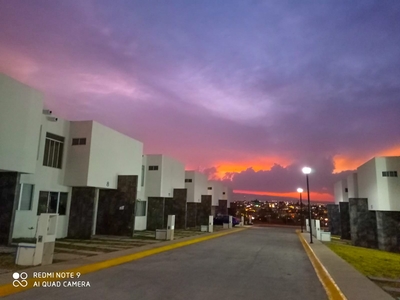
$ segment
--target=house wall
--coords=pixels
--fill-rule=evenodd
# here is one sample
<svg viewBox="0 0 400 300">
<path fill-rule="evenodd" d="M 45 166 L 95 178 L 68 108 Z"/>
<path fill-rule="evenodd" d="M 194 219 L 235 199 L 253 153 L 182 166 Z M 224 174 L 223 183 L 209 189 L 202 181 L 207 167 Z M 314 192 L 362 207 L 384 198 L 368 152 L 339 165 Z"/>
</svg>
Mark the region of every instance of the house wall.
<svg viewBox="0 0 400 300">
<path fill-rule="evenodd" d="M 0 166 L 0 170 L 11 171 L 26 173 L 34 173 L 36 168 L 40 130 L 42 118 L 43 96 L 40 92 L 21 83 L 5 75 L 0 73 Z"/>
<path fill-rule="evenodd" d="M 335 205 L 336 204 L 338 204 L 340 202 L 348 202 L 348 192 L 346 192 L 347 186 L 347 179 L 343 179 L 335 183 L 334 188 Z"/>
<path fill-rule="evenodd" d="M 230 203 L 233 202 L 233 192 L 232 188 L 228 187 L 229 186 L 224 186 L 223 189 L 223 193 L 222 200 L 227 200 L 227 207 L 230 208 Z"/>
<path fill-rule="evenodd" d="M 368 209 L 376 210 L 379 206 L 378 201 L 378 187 L 376 170 L 375 159 L 371 159 L 359 167 L 357 169 L 358 188 L 359 194 L 359 198 L 368 198 Z"/>
<path fill-rule="evenodd" d="M 90 157 L 88 180 L 88 186 L 95 186 L 101 188 L 109 188 L 116 189 L 118 186 L 118 175 L 134 175 L 138 176 L 138 183 L 141 179 L 142 156 L 143 150 L 143 143 L 102 125 L 96 122 L 93 122 L 92 138 L 91 142 Z"/>
<path fill-rule="evenodd" d="M 207 189 L 208 185 L 208 181 L 207 176 L 201 173 L 196 171 L 191 170 L 189 171 L 185 171 L 185 179 L 192 179 L 192 182 L 187 183 L 186 181 L 185 183 L 185 187 L 187 190 L 187 201 L 189 202 L 193 202 L 200 203 L 201 201 L 201 195 L 207 195 L 208 193 Z"/>
<path fill-rule="evenodd" d="M 368 198 L 368 204 L 369 210 L 384 211 L 400 211 L 400 157 L 377 157 L 372 159 L 361 166 L 357 169 L 358 179 L 358 185 L 359 197 L 364 198 Z M 397 171 L 398 177 L 385 177 L 381 175 L 383 171 Z"/>
<path fill-rule="evenodd" d="M 90 159 L 90 153 L 92 134 L 92 129 L 93 121 L 81 121 L 77 122 L 73 121 L 70 124 L 70 136 L 68 140 L 68 146 L 69 154 L 67 160 L 66 172 L 65 179 L 65 185 L 79 187 L 83 187 L 87 186 L 88 182 L 89 163 Z M 86 138 L 86 145 L 80 145 L 72 146 L 72 138 Z"/>
<path fill-rule="evenodd" d="M 64 192 L 68 193 L 68 207 L 71 199 L 71 188 L 64 185 L 64 180 L 68 154 L 69 126 L 69 122 L 61 119 L 56 122 L 49 121 L 46 115 L 42 115 L 41 120 L 42 132 L 39 144 L 39 153 L 34 174 L 21 174 L 19 184 L 30 184 L 34 185 L 32 200 L 31 210 L 16 210 L 13 233 L 13 238 L 31 237 L 35 236 L 38 218 L 37 213 L 40 191 L 59 192 Z M 43 164 L 46 135 L 47 132 L 64 137 L 64 148 L 61 169 L 45 166 Z M 67 206 L 66 215 L 58 216 L 57 233 L 57 238 L 67 237 L 68 219 L 69 210 Z"/>
<path fill-rule="evenodd" d="M 377 206 L 377 208 L 373 210 L 388 211 L 400 211 L 400 156 L 395 157 L 379 157 L 375 158 L 376 166 L 376 174 L 378 189 L 378 193 L 379 197 Z M 397 171 L 397 177 L 384 177 L 381 173 L 387 171 Z M 369 203 L 372 205 L 375 203 Z"/>
<path fill-rule="evenodd" d="M 212 180 L 208 181 L 208 187 L 210 187 L 213 189 L 208 189 L 208 195 L 211 195 L 212 201 L 212 206 L 218 206 L 219 204 L 219 200 L 222 199 L 223 195 L 224 187 L 220 182 Z"/>
<path fill-rule="evenodd" d="M 167 156 L 163 156 L 162 166 L 162 170 L 163 176 L 162 182 L 161 197 L 172 197 L 174 193 L 174 189 L 185 189 L 185 168 L 184 164 L 172 158 Z"/>
<path fill-rule="evenodd" d="M 358 198 L 358 184 L 357 173 L 352 173 L 354 174 L 350 174 L 347 178 L 347 179 L 348 195 L 347 193 L 348 198 Z"/>
<path fill-rule="evenodd" d="M 172 158 L 162 155 L 146 155 L 146 170 L 145 197 L 173 197 L 173 190 L 178 189 L 185 188 L 185 181 L 184 183 L 185 175 L 184 164 Z M 158 170 L 149 170 L 149 166 L 158 166 Z"/>
<path fill-rule="evenodd" d="M 161 197 L 161 190 L 163 177 L 162 176 L 162 155 L 146 155 L 145 181 L 145 198 L 152 197 Z M 158 166 L 158 170 L 149 170 L 149 166 Z"/>
</svg>

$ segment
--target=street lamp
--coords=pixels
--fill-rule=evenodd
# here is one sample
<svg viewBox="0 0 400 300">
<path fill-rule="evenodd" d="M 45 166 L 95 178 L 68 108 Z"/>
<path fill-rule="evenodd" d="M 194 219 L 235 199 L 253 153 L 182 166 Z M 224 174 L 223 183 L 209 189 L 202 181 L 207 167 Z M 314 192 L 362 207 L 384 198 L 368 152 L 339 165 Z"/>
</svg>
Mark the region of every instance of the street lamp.
<svg viewBox="0 0 400 300">
<path fill-rule="evenodd" d="M 303 213 L 302 198 L 302 194 L 303 190 L 302 188 L 298 188 L 297 191 L 299 193 L 300 199 L 300 209 L 301 225 L 301 231 L 303 234 Z"/>
<path fill-rule="evenodd" d="M 309 191 L 309 185 L 308 174 L 312 173 L 311 172 L 311 168 L 309 167 L 304 167 L 302 170 L 302 171 L 306 176 L 307 189 L 308 203 L 309 219 L 310 237 L 310 244 L 313 243 L 312 230 L 311 222 L 312 218 L 311 213 L 310 196 Z"/>
</svg>

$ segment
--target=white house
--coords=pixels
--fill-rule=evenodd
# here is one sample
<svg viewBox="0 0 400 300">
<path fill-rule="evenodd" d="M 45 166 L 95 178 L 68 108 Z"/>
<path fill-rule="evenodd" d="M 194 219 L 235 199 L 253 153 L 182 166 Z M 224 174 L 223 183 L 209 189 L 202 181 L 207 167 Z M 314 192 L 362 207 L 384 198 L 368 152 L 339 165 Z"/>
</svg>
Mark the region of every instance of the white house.
<svg viewBox="0 0 400 300">
<path fill-rule="evenodd" d="M 347 178 L 347 189 L 348 187 L 347 199 L 352 198 L 358 198 L 358 184 L 357 173 L 351 173 Z"/>
<path fill-rule="evenodd" d="M 154 154 L 152 155 L 145 155 L 145 179 L 144 184 L 145 188 L 144 195 L 145 200 L 149 197 L 172 197 L 173 195 L 174 189 L 181 189 L 185 188 L 185 167 L 183 163 L 173 158 L 160 154 Z"/>
<path fill-rule="evenodd" d="M 347 179 L 343 179 L 335 183 L 334 188 L 334 190 L 335 204 L 339 204 L 339 202 L 348 202 L 348 181 Z"/>
<path fill-rule="evenodd" d="M 187 190 L 187 202 L 191 202 L 200 203 L 201 201 L 201 196 L 204 195 L 208 195 L 208 180 L 206 175 L 197 171 L 192 170 L 188 170 L 186 171 L 185 172 L 185 187 Z"/>
<path fill-rule="evenodd" d="M 208 183 L 208 195 L 211 195 L 212 197 L 212 206 L 219 206 L 219 200 L 222 200 L 223 198 L 224 188 L 223 184 L 219 181 L 213 180 L 209 180 Z"/>
<path fill-rule="evenodd" d="M 368 198 L 368 206 L 369 210 L 380 211 L 400 211 L 400 156 L 394 156 L 392 157 L 376 157 L 368 161 L 359 167 L 357 169 L 358 191 L 359 198 Z"/>
<path fill-rule="evenodd" d="M 78 121 L 70 122 L 56 117 L 48 110 L 43 110 L 43 97 L 41 93 L 7 76 L 0 74 L 0 231 L 0 243 L 8 243 L 11 237 L 16 238 L 35 237 L 38 214 L 49 212 L 58 213 L 57 238 L 68 236 L 70 218 L 75 217 L 73 223 L 77 231 L 85 231 L 92 234 L 96 232 L 97 212 L 99 205 L 99 195 L 104 199 L 100 206 L 106 212 L 114 200 L 106 191 L 119 190 L 120 176 L 133 176 L 129 188 L 129 203 L 135 203 L 137 189 L 141 189 L 142 158 L 143 144 L 129 137 L 93 121 Z M 119 219 L 124 215 L 126 220 L 130 217 L 129 210 L 114 217 Z M 91 197 L 82 194 L 82 188 L 87 188 Z M 74 214 L 71 215 L 71 202 Z"/>
</svg>

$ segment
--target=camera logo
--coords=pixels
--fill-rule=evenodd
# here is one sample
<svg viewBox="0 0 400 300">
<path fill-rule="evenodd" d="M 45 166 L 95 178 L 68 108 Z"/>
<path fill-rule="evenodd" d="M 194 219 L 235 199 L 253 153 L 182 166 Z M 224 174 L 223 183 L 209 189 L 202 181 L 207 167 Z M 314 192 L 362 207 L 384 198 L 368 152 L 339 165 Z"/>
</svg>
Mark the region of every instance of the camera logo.
<svg viewBox="0 0 400 300">
<path fill-rule="evenodd" d="M 25 272 L 17 273 L 19 272 L 14 272 L 12 276 L 13 276 L 13 280 L 14 279 L 12 283 L 14 287 L 25 287 L 28 285 L 28 281 L 26 279 L 28 278 L 28 274 Z"/>
</svg>

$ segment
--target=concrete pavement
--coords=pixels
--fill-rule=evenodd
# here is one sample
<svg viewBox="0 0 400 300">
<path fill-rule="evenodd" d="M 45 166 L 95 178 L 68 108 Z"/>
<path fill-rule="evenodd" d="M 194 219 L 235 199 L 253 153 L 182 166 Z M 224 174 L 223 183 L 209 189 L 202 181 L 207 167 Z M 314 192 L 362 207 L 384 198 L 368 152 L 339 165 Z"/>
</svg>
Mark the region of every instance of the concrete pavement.
<svg viewBox="0 0 400 300">
<path fill-rule="evenodd" d="M 164 252 L 110 268 L 84 275 L 80 279 L 91 283 L 90 287 L 74 288 L 56 287 L 46 288 L 40 287 L 17 294 L 8 296 L 7 299 L 68 299 L 72 298 L 97 299 L 142 299 L 147 300 L 170 299 L 212 300 L 233 299 L 294 299 L 328 299 L 325 291 L 319 281 L 298 237 L 293 229 L 279 228 L 254 228 L 242 231 L 232 230 L 233 234 L 228 234 L 199 243 Z"/>
<path fill-rule="evenodd" d="M 332 279 L 342 293 L 343 298 L 336 298 L 330 295 L 329 299 L 368 300 L 389 300 L 393 298 L 339 257 L 322 243 L 315 239 L 313 244 L 308 244 L 309 234 L 305 233 L 298 235 L 310 246 L 310 250 L 328 273 L 328 277 Z M 230 231 L 225 231 L 221 233 L 207 234 L 203 240 L 197 237 L 184 239 L 177 241 L 163 243 L 132 250 L 132 249 L 105 254 L 53 265 L 30 268 L 28 273 L 37 272 L 54 272 L 62 270 L 80 270 L 87 273 L 94 271 L 99 270 L 158 253 L 161 253 L 155 257 L 158 261 L 158 265 L 162 265 L 162 252 L 177 248 L 173 246 L 180 243 L 177 247 L 193 244 L 200 241 L 230 233 L 237 232 L 237 228 Z M 231 254 L 235 252 L 225 253 L 225 257 L 230 259 L 220 260 L 214 267 L 218 269 L 224 269 L 224 265 L 229 265 L 233 261 L 238 260 L 243 263 L 233 268 L 245 271 L 246 276 L 251 276 L 251 272 L 241 269 L 241 265 L 246 266 L 250 266 L 249 271 L 256 265 L 263 265 L 255 259 L 262 254 L 265 258 L 262 248 L 269 249 L 273 251 L 282 252 L 284 259 L 277 259 L 276 257 L 270 256 L 273 261 L 285 262 L 285 266 L 275 265 L 278 270 L 284 270 L 288 271 L 289 266 L 296 266 L 302 269 L 307 268 L 303 263 L 309 261 L 301 257 L 292 257 L 293 253 L 305 253 L 300 244 L 289 240 L 280 240 L 273 236 L 281 230 L 275 226 L 268 229 L 268 239 L 269 243 L 246 251 L 252 250 L 245 255 L 243 251 L 239 251 L 241 255 Z M 247 238 L 257 236 L 256 232 L 261 232 L 262 228 L 254 228 L 239 235 L 235 234 L 230 237 L 247 244 L 251 248 L 252 240 Z M 301 277 L 302 289 L 310 289 L 309 283 L 315 284 L 319 279 L 304 280 L 304 275 L 294 274 L 290 271 L 285 274 L 280 274 L 280 279 L 285 282 L 291 278 Z M 239 288 L 235 293 L 229 294 L 232 298 L 240 295 L 246 298 L 257 299 L 244 292 L 249 290 L 238 281 L 235 285 Z M 4 295 L 4 286 L 11 283 L 12 279 L 12 274 L 4 274 L 0 276 L 0 295 Z M 95 295 L 98 293 L 92 288 L 86 289 L 68 289 L 68 291 L 86 298 L 88 297 L 88 292 Z M 10 299 L 23 299 L 31 293 L 37 294 L 42 299 L 43 288 L 38 288 L 23 293 L 19 296 L 10 296 Z M 299 297 L 302 294 L 296 293 L 297 297 L 292 299 L 327 299 L 326 294 L 322 295 L 311 295 Z M 81 278 L 90 278 L 94 275 L 95 280 L 102 283 L 105 272 L 103 271 L 84 276 Z M 212 248 L 205 246 L 210 243 L 202 243 L 193 247 L 188 247 L 192 249 L 197 248 L 212 254 Z M 176 252 L 175 260 L 181 260 L 182 256 L 181 249 L 177 249 L 167 256 L 170 261 L 171 255 Z M 230 277 L 221 272 L 224 284 L 231 282 Z M 290 295 L 285 295 L 285 298 L 275 298 L 280 296 L 276 293 L 274 298 L 264 297 L 264 299 L 291 299 Z M 157 283 L 159 280 L 156 274 L 148 274 L 147 280 L 151 281 L 154 275 Z M 279 250 L 271 245 L 282 243 L 285 247 Z M 181 277 L 181 284 L 186 282 L 186 278 L 192 278 L 190 274 L 185 276 Z M 225 238 L 221 238 L 223 245 L 221 248 L 229 247 Z M 144 269 L 149 258 L 139 262 Z M 58 292 L 52 289 L 47 289 L 51 295 Z M 295 236 L 295 229 L 283 229 L 291 232 Z M 66 292 L 65 288 L 63 293 L 56 297 L 61 299 Z M 207 265 L 203 258 L 202 264 L 196 268 Z M 263 267 L 272 270 L 271 265 L 264 265 Z M 293 286 L 291 283 L 280 288 L 283 290 L 288 286 Z M 98 269 L 87 267 L 93 265 L 97 265 Z M 131 271 L 135 274 L 137 269 L 132 267 Z M 193 254 L 192 257 L 201 255 L 201 253 Z M 116 261 L 116 263 L 112 264 L 106 261 Z M 214 292 L 218 291 L 218 287 L 214 287 Z M 233 250 L 238 251 L 238 247 L 233 247 Z M 258 286 L 250 284 L 254 289 Z M 126 263 L 123 268 L 129 268 Z M 276 281 L 271 287 L 276 287 Z M 151 253 L 142 254 L 149 250 Z M 163 271 L 158 269 L 157 274 Z M 207 277 L 201 274 L 200 278 Z M 114 278 L 114 274 L 108 276 Z M 308 274 L 309 279 L 313 276 Z M 86 291 L 83 295 L 79 293 Z M 105 296 L 100 293 L 98 296 Z M 266 282 L 269 278 L 264 278 Z M 13 286 L 12 291 L 16 291 Z M 112 271 L 117 268 L 111 268 Z M 158 299 L 156 298 L 147 298 L 150 299 Z M 129 259 L 121 259 L 125 257 Z"/>
<path fill-rule="evenodd" d="M 393 300 L 393 298 L 374 283 L 337 255 L 321 242 L 315 238 L 313 238 L 313 244 L 309 244 L 309 233 L 303 232 L 301 236 L 311 248 L 314 253 L 344 295 L 349 300 Z"/>
</svg>

